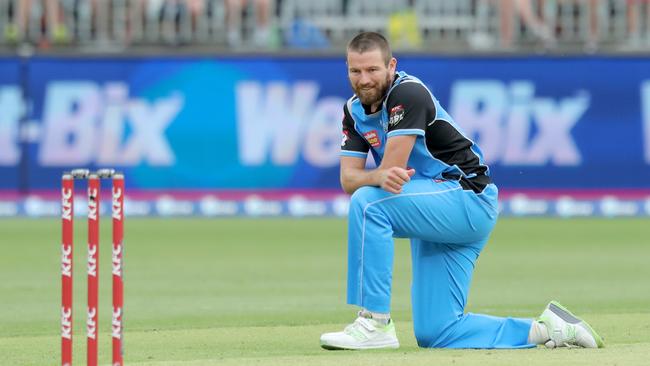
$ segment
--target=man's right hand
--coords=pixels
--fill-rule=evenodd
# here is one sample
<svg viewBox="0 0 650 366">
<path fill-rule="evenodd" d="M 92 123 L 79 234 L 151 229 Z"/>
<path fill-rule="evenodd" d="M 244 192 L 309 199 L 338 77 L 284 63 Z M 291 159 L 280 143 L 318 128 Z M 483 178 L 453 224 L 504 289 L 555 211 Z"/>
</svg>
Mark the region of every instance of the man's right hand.
<svg viewBox="0 0 650 366">
<path fill-rule="evenodd" d="M 415 173 L 415 169 L 406 169 L 399 167 L 393 167 L 379 170 L 378 173 L 379 186 L 386 191 L 394 194 L 398 194 L 402 192 L 402 186 L 408 182 Z"/>
</svg>

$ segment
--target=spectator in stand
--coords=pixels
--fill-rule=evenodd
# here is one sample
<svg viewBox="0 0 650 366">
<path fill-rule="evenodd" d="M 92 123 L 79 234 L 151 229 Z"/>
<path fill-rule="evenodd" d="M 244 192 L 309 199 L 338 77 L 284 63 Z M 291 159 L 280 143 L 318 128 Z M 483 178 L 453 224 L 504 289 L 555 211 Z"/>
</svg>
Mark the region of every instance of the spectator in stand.
<svg viewBox="0 0 650 366">
<path fill-rule="evenodd" d="M 196 33 L 198 26 L 199 18 L 203 15 L 206 9 L 205 5 L 205 0 L 185 0 L 187 9 L 189 13 L 191 24 L 192 32 Z"/>
<path fill-rule="evenodd" d="M 270 19 L 274 4 L 274 0 L 251 0 L 254 4 L 254 12 L 256 19 L 256 23 L 253 35 L 253 42 L 256 47 L 268 47 L 270 40 Z M 248 4 L 248 0 L 226 0 L 226 10 L 227 36 L 228 44 L 233 47 L 242 45 L 243 21 L 244 9 Z"/>
<path fill-rule="evenodd" d="M 589 31 L 589 35 L 586 44 L 586 51 L 590 52 L 594 52 L 598 48 L 598 44 L 600 39 L 599 18 L 599 11 L 602 6 L 606 5 L 603 1 L 597 0 L 588 0 Z M 583 2 L 586 0 L 576 0 Z"/>
<path fill-rule="evenodd" d="M 599 46 L 600 40 L 600 18 L 602 10 L 609 11 L 609 5 L 606 1 L 598 0 L 562 0 L 561 3 L 565 6 L 569 6 L 573 8 L 571 10 L 574 17 L 574 21 L 579 27 L 582 23 L 581 19 L 583 15 L 587 17 L 588 28 L 586 38 L 582 39 L 586 52 L 595 52 Z M 611 14 L 602 14 L 608 16 Z"/>
<path fill-rule="evenodd" d="M 641 32 L 645 25 L 646 37 L 650 37 L 650 0 L 627 0 L 627 29 L 631 42 L 638 43 L 641 39 Z M 640 20 L 644 20 L 644 22 L 640 22 Z M 646 40 L 650 42 L 650 39 Z"/>
<path fill-rule="evenodd" d="M 39 29 L 37 34 L 32 37 L 38 42 L 47 42 L 48 39 L 56 43 L 62 43 L 68 41 L 68 35 L 64 20 L 64 14 L 59 0 L 16 0 L 13 4 L 13 22 L 7 25 L 5 31 L 5 36 L 8 41 L 16 42 L 26 40 L 30 33 L 30 21 L 32 17 L 33 9 L 33 1 L 39 1 L 43 11 L 41 15 L 41 19 L 36 20 L 38 24 L 37 29 Z M 44 25 L 45 34 L 42 33 L 40 25 L 41 21 Z"/>
<path fill-rule="evenodd" d="M 129 26 L 127 38 L 129 43 L 132 39 L 139 40 L 146 38 L 149 40 L 158 40 L 163 39 L 167 41 L 175 42 L 179 29 L 179 23 L 188 15 L 191 31 L 194 35 L 197 31 L 199 19 L 206 12 L 206 0 L 132 0 L 130 7 Z M 211 1 L 224 1 L 222 0 L 208 0 Z"/>
<path fill-rule="evenodd" d="M 129 7 L 130 16 L 135 24 L 142 23 L 141 28 L 144 32 L 150 30 L 151 24 L 159 25 L 160 22 L 164 20 L 165 8 L 174 5 L 171 3 L 175 0 L 130 0 Z M 106 1 L 104 0 L 99 0 L 100 1 Z"/>
<path fill-rule="evenodd" d="M 513 45 L 514 20 L 517 15 L 522 19 L 524 25 L 530 29 L 547 47 L 552 47 L 555 43 L 555 38 L 553 33 L 550 28 L 541 17 L 539 17 L 530 0 L 497 0 L 500 6 L 499 10 L 501 23 L 501 38 L 502 46 L 509 48 Z M 544 0 L 539 0 L 539 7 L 543 9 L 544 5 Z"/>
</svg>

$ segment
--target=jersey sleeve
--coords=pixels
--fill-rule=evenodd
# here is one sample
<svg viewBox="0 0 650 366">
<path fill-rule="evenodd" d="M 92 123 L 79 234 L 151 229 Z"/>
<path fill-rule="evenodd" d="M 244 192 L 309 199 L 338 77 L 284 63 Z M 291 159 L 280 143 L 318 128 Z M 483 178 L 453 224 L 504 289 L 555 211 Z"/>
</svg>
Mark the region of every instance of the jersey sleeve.
<svg viewBox="0 0 650 366">
<path fill-rule="evenodd" d="M 417 135 L 424 136 L 427 124 L 435 119 L 435 105 L 432 97 L 429 92 L 422 84 L 414 82 L 405 82 L 395 87 L 388 97 L 387 104 L 387 109 L 389 117 L 387 135 L 388 138 L 399 135 Z"/>
<path fill-rule="evenodd" d="M 342 127 L 341 156 L 366 158 L 369 150 L 369 146 L 364 138 L 358 133 L 354 127 L 354 121 L 349 113 L 346 105 L 344 108 L 344 113 Z"/>
</svg>

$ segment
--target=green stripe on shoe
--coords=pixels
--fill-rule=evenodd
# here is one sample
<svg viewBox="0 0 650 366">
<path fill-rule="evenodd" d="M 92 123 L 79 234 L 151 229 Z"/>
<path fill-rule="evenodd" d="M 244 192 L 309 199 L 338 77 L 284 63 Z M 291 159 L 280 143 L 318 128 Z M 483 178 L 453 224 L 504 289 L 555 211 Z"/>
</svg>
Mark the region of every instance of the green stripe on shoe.
<svg viewBox="0 0 650 366">
<path fill-rule="evenodd" d="M 549 309 L 554 313 L 564 320 L 572 324 L 576 325 L 581 326 L 589 331 L 589 332 L 594 338 L 599 349 L 604 347 L 604 342 L 602 338 L 587 322 L 571 313 L 568 309 L 556 301 L 552 301 L 549 305 Z"/>
</svg>

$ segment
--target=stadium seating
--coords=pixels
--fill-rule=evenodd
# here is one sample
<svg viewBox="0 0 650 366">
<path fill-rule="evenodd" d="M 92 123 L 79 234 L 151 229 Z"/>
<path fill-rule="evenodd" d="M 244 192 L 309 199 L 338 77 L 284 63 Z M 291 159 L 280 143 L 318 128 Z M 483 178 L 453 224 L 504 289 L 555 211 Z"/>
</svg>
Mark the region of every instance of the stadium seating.
<svg viewBox="0 0 650 366">
<path fill-rule="evenodd" d="M 271 31 L 277 46 L 324 47 L 339 48 L 356 32 L 368 30 L 403 36 L 405 31 L 420 49 L 431 51 L 497 51 L 502 50 L 527 52 L 539 48 L 560 52 L 590 51 L 603 50 L 616 52 L 621 50 L 644 51 L 650 49 L 650 2 L 643 0 L 604 0 L 596 2 L 580 0 L 530 0 L 527 11 L 546 29 L 547 37 L 541 37 L 539 28 L 523 15 L 523 11 L 515 6 L 516 1 L 476 0 L 323 0 L 316 1 L 278 0 L 272 3 Z M 255 1 L 248 1 L 243 11 L 240 42 L 228 42 L 226 25 L 227 11 L 224 0 L 117 0 L 85 1 L 59 0 L 63 16 L 55 32 L 50 22 L 57 17 L 47 16 L 48 8 L 43 1 L 3 0 L 0 5 L 0 48 L 10 48 L 25 43 L 47 48 L 66 47 L 107 50 L 142 46 L 184 45 L 193 47 L 259 49 L 253 44 L 251 35 L 255 32 Z M 32 3 L 25 21 L 18 20 L 20 4 Z M 510 4 L 509 12 L 503 12 L 505 4 Z M 410 43 L 395 42 L 397 48 Z"/>
</svg>

